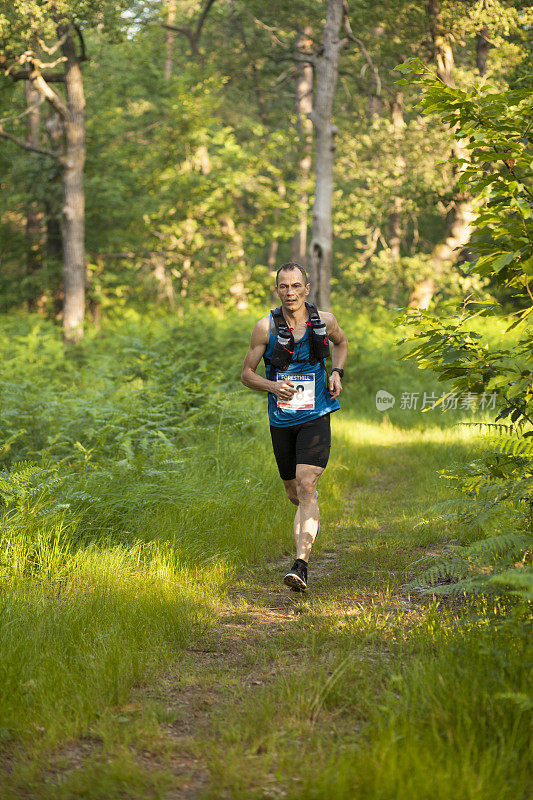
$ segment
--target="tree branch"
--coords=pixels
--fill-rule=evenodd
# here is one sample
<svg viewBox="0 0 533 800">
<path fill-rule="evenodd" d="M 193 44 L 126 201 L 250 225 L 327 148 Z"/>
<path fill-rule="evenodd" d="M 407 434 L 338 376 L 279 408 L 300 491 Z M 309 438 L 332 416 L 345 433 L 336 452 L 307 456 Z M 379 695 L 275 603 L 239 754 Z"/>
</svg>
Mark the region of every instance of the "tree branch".
<svg viewBox="0 0 533 800">
<path fill-rule="evenodd" d="M 60 82 L 65 83 L 65 78 L 64 73 L 46 73 L 42 76 L 47 83 L 56 83 Z M 14 81 L 21 80 L 30 80 L 31 70 L 19 70 L 15 72 L 11 72 L 10 76 Z"/>
<path fill-rule="evenodd" d="M 268 25 L 254 16 L 251 12 L 248 12 L 252 18 L 255 24 L 261 27 L 269 32 L 271 40 L 274 45 L 279 45 L 284 48 L 288 48 L 289 46 L 279 39 L 275 34 L 276 28 Z"/>
<path fill-rule="evenodd" d="M 204 8 L 200 16 L 196 29 L 194 36 L 195 41 L 195 45 L 196 45 L 206 18 L 215 0 L 207 0 Z"/>
<path fill-rule="evenodd" d="M 188 38 L 194 56 L 198 54 L 198 43 L 202 29 L 208 14 L 215 0 L 206 0 L 205 5 L 199 17 L 195 30 L 190 26 L 175 25 L 167 23 L 159 23 L 165 29 L 183 34 Z"/>
<path fill-rule="evenodd" d="M 294 76 L 295 72 L 295 67 L 291 66 L 272 82 L 269 85 L 269 90 L 273 90 L 279 87 L 288 80 Z"/>
<path fill-rule="evenodd" d="M 78 25 L 74 24 L 72 26 L 77 33 L 81 48 L 81 54 L 78 59 L 79 63 L 89 61 L 86 51 L 85 43 L 83 35 Z"/>
<path fill-rule="evenodd" d="M 295 54 L 276 56 L 269 53 L 263 53 L 262 57 L 278 65 L 287 62 L 306 63 L 316 67 L 316 56 L 311 54 L 306 56 Z"/>
<path fill-rule="evenodd" d="M 70 112 L 67 106 L 61 97 L 55 92 L 51 88 L 37 70 L 33 70 L 29 78 L 35 88 L 58 112 L 63 119 L 70 119 Z"/>
<path fill-rule="evenodd" d="M 57 160 L 60 160 L 60 156 L 52 151 L 40 148 L 35 147 L 5 131 L 4 131 L 0 125 L 0 136 L 12 141 L 22 148 L 27 150 L 33 152 L 51 157 Z"/>
<path fill-rule="evenodd" d="M 37 70 L 41 72 L 46 69 L 50 69 L 57 65 L 57 64 L 65 61 L 65 57 L 63 56 L 58 57 L 55 61 L 48 63 L 42 61 L 31 49 L 23 53 L 16 59 L 16 63 L 23 67 L 27 65 L 29 70 Z M 12 63 L 5 71 L 6 76 L 10 76 L 14 74 L 18 76 L 24 75 L 24 70 L 15 72 L 14 73 L 15 63 Z"/>
<path fill-rule="evenodd" d="M 317 59 L 315 54 L 304 54 L 298 51 L 293 55 L 292 60 L 298 63 L 306 63 L 316 67 L 317 63 Z"/>
<path fill-rule="evenodd" d="M 67 35 L 66 32 L 53 46 L 49 47 L 46 45 L 42 39 L 38 38 L 38 42 L 43 51 L 49 55 L 53 55 L 62 45 L 66 41 Z"/>
<path fill-rule="evenodd" d="M 18 58 L 19 64 L 28 68 L 20 73 L 16 72 L 16 80 L 23 78 L 30 81 L 35 89 L 58 111 L 62 118 L 66 119 L 70 119 L 70 113 L 68 108 L 63 99 L 50 87 L 40 71 L 40 62 L 34 55 L 32 51 L 27 51 Z M 5 72 L 6 76 L 11 73 L 11 66 Z"/>
<path fill-rule="evenodd" d="M 40 97 L 39 101 L 29 106 L 21 113 L 12 117 L 7 117 L 0 119 L 0 127 L 4 123 L 14 121 L 20 119 L 30 113 L 41 105 L 44 99 L 45 98 Z"/>
<path fill-rule="evenodd" d="M 40 71 L 47 69 L 51 69 L 61 63 L 66 62 L 66 58 L 63 56 L 59 56 L 55 61 L 47 63 L 40 60 L 41 59 L 34 58 L 33 61 L 34 65 L 38 67 Z"/>
<path fill-rule="evenodd" d="M 381 81 L 377 67 L 374 64 L 363 42 L 354 35 L 351 27 L 348 14 L 349 14 L 347 0 L 343 0 L 344 20 L 344 25 L 348 40 L 352 41 L 357 44 L 364 56 L 370 68 L 374 74 L 374 78 L 376 86 L 376 90 L 375 94 L 379 97 L 381 94 Z"/>
<path fill-rule="evenodd" d="M 258 76 L 258 72 L 255 61 L 251 52 L 246 35 L 245 30 L 240 17 L 236 16 L 237 25 L 241 40 L 252 71 L 252 75 L 254 91 L 256 98 L 261 119 L 266 124 L 268 117 L 264 103 Z"/>
<path fill-rule="evenodd" d="M 161 249 L 142 252 L 137 252 L 129 251 L 112 253 L 114 252 L 90 252 L 90 255 L 96 258 L 123 259 L 131 259 L 129 260 L 138 259 L 147 259 L 157 255 L 180 255 L 180 253 L 175 250 L 161 248 Z"/>
<path fill-rule="evenodd" d="M 184 34 L 190 39 L 191 35 L 192 35 L 192 31 L 190 27 L 181 26 L 162 22 L 160 24 L 163 28 L 174 32 L 178 32 Z"/>
</svg>

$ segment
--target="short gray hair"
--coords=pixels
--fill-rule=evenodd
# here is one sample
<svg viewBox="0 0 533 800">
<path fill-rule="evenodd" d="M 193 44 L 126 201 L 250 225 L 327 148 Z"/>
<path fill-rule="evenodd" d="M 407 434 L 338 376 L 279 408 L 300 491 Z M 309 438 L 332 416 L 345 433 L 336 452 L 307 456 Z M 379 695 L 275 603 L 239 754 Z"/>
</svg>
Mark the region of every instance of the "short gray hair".
<svg viewBox="0 0 533 800">
<path fill-rule="evenodd" d="M 298 269 L 302 274 L 306 286 L 310 282 L 308 275 L 306 271 L 302 266 L 295 262 L 286 262 L 277 270 L 276 277 L 276 286 L 278 283 L 278 277 L 281 271 Z"/>
</svg>

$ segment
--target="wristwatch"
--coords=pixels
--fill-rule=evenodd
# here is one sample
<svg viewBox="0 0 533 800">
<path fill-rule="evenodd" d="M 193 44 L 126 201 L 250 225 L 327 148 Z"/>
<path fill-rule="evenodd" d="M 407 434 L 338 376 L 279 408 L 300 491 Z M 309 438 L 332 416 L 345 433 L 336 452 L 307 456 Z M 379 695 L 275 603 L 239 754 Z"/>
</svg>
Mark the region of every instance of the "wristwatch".
<svg viewBox="0 0 533 800">
<path fill-rule="evenodd" d="M 331 373 L 335 372 L 335 371 L 339 373 L 340 378 L 342 379 L 344 375 L 344 370 L 341 368 L 336 367 L 331 370 Z"/>
</svg>

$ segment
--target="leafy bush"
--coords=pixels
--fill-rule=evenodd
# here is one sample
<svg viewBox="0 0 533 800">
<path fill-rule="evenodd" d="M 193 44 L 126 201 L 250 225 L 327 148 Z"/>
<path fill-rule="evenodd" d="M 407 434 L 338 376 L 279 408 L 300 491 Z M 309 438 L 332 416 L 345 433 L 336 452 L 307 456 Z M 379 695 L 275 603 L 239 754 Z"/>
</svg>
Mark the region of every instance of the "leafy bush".
<svg viewBox="0 0 533 800">
<path fill-rule="evenodd" d="M 458 313 L 448 303 L 443 316 L 407 308 L 395 321 L 412 327 L 413 332 L 397 343 L 413 342 L 417 343 L 403 358 L 415 358 L 421 368 L 434 370 L 440 381 L 452 381 L 449 394 L 459 391 L 495 396 L 495 418 L 486 435 L 483 454 L 463 468 L 441 473 L 457 484 L 465 500 L 445 510 L 475 532 L 479 540 L 466 546 L 452 546 L 453 559 L 442 559 L 421 577 L 430 592 L 450 592 L 450 586 L 430 586 L 445 575 L 455 579 L 451 591 L 508 592 L 523 599 L 533 600 L 533 381 L 533 332 L 527 327 L 513 346 L 490 347 L 471 324 L 475 317 L 496 315 L 499 304 L 468 295 Z M 470 156 L 459 160 L 463 168 L 459 183 L 477 199 L 477 211 L 471 245 L 474 256 L 470 272 L 490 278 L 492 284 L 513 291 L 523 307 L 509 316 L 506 333 L 527 322 L 533 309 L 530 282 L 533 276 L 533 256 L 531 170 L 531 118 L 533 99 L 527 89 L 493 93 L 486 84 L 464 91 L 444 85 L 418 58 L 396 67 L 407 76 L 398 82 L 418 84 L 425 89 L 419 107 L 427 114 L 437 114 L 453 127 L 455 137 L 462 140 Z M 442 515 L 442 507 L 433 510 Z"/>
</svg>

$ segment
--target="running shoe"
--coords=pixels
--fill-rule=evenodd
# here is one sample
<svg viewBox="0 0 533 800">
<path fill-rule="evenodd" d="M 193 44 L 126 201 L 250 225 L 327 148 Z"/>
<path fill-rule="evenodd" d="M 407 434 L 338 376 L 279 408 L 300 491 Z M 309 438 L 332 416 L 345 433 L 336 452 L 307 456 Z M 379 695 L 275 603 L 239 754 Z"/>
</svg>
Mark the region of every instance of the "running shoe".
<svg viewBox="0 0 533 800">
<path fill-rule="evenodd" d="M 307 563 L 301 559 L 296 559 L 290 571 L 284 576 L 284 583 L 295 591 L 301 591 L 307 589 Z"/>
</svg>

